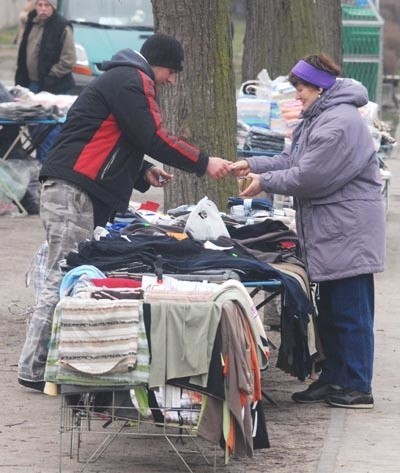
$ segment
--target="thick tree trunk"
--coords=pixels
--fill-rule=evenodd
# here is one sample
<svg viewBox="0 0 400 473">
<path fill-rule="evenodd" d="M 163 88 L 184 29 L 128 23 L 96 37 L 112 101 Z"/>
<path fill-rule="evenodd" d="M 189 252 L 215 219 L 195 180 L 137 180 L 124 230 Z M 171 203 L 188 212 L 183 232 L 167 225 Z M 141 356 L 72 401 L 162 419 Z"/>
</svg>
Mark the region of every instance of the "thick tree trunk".
<svg viewBox="0 0 400 473">
<path fill-rule="evenodd" d="M 262 69 L 267 68 L 267 60 L 268 48 L 267 44 L 268 38 L 267 0 L 245 0 L 246 4 L 245 24 L 246 22 L 245 33 L 243 42 L 244 44 L 242 66 L 242 82 L 246 81 L 256 79 L 258 74 Z"/>
<path fill-rule="evenodd" d="M 204 150 L 211 156 L 220 156 L 232 160 L 236 160 L 236 115 L 234 73 L 233 73 L 230 10 L 230 0 L 175 0 L 169 3 L 162 0 L 152 0 L 156 31 L 173 35 L 182 42 L 185 53 L 184 71 L 180 74 L 176 87 L 164 88 L 159 95 L 165 123 L 168 129 Z M 166 187 L 164 193 L 165 209 L 171 208 L 184 204 L 193 204 L 205 196 L 214 201 L 222 211 L 226 208 L 227 199 L 236 189 L 234 179 L 228 178 L 217 182 L 205 177 L 201 178 L 170 168 L 174 175 L 174 181 Z"/>
<path fill-rule="evenodd" d="M 318 53 L 326 53 L 333 57 L 335 61 L 341 64 L 342 58 L 341 23 L 341 0 L 247 0 L 246 19 L 246 31 L 244 41 L 242 72 L 243 81 L 254 79 L 262 69 L 266 68 L 272 78 L 288 74 L 297 60 L 309 54 Z"/>
</svg>

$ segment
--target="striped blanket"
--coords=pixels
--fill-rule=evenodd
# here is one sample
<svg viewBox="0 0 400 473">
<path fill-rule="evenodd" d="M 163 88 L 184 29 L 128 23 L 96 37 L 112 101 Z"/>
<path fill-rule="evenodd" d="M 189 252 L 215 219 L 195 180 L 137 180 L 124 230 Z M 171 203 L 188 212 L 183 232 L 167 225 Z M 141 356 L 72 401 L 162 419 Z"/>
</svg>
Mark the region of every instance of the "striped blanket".
<svg viewBox="0 0 400 473">
<path fill-rule="evenodd" d="M 54 314 L 52 335 L 46 369 L 46 380 L 58 383 L 89 385 L 114 385 L 119 384 L 132 385 L 148 381 L 149 352 L 141 310 L 142 300 L 100 300 L 65 297 L 61 299 L 57 306 Z"/>
</svg>

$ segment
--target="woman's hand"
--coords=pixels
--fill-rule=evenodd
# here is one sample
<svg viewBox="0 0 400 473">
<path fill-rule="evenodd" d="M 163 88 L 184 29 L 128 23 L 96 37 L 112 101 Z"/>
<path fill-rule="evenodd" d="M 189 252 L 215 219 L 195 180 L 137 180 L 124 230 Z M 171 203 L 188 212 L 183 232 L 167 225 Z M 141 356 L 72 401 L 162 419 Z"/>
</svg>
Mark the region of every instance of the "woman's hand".
<svg viewBox="0 0 400 473">
<path fill-rule="evenodd" d="M 251 182 L 246 189 L 239 194 L 240 197 L 247 198 L 253 197 L 258 194 L 262 191 L 260 183 L 260 175 L 251 173 L 249 173 L 247 177 L 251 179 Z"/>
<path fill-rule="evenodd" d="M 245 160 L 240 160 L 233 163 L 231 163 L 230 170 L 233 175 L 237 177 L 239 177 L 246 176 L 250 171 L 249 165 L 247 161 Z"/>
<path fill-rule="evenodd" d="M 147 170 L 145 174 L 145 178 L 150 185 L 154 187 L 162 187 L 169 183 L 173 178 L 173 175 L 168 173 L 161 168 L 154 166 Z"/>
</svg>

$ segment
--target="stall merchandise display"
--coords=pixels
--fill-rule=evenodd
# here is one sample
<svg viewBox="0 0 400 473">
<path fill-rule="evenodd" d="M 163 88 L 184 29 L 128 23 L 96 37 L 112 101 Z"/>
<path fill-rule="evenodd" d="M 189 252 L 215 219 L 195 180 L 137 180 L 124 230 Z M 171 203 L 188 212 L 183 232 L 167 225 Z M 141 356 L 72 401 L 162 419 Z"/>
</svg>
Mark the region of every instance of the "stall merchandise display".
<svg viewBox="0 0 400 473">
<path fill-rule="evenodd" d="M 177 420 L 173 413 L 181 404 L 183 389 L 196 395 L 186 394 L 198 407 L 196 416 L 191 403 L 179 413 L 180 426 L 197 425 L 195 436 L 199 436 L 217 445 L 224 438 L 225 462 L 232 456 L 252 456 L 254 448 L 267 448 L 269 444 L 264 416 L 252 416 L 252 411 L 262 406 L 260 372 L 266 365 L 266 337 L 263 327 L 254 311 L 253 302 L 241 283 L 228 281 L 221 285 L 203 283 L 205 291 L 187 290 L 189 283 L 185 284 L 185 291 L 178 290 L 172 293 L 155 279 L 155 284 L 143 292 L 143 299 L 129 300 L 122 298 L 109 300 L 106 292 L 100 301 L 91 297 L 99 288 L 85 288 L 73 297 L 62 298 L 57 307 L 53 324 L 51 347 L 46 372 L 46 380 L 60 384 L 65 393 L 79 394 L 79 399 L 92 393 L 92 412 L 72 400 L 70 408 L 63 403 L 61 432 L 68 431 L 76 412 L 101 414 L 110 423 L 123 420 L 148 421 L 152 406 L 157 412 L 152 421 L 160 422 L 160 416 L 165 427 Z M 165 392 L 164 401 L 154 401 L 154 388 L 160 388 Z M 132 392 L 130 396 L 122 394 L 121 389 Z M 223 429 L 223 425 L 230 425 L 229 430 Z M 70 416 L 69 422 L 65 422 L 65 416 Z M 200 406 L 203 414 L 198 415 Z M 252 432 L 259 432 L 255 438 Z"/>
<path fill-rule="evenodd" d="M 71 455 L 82 455 L 83 437 L 99 430 L 94 427 L 102 422 L 108 429 L 100 429 L 106 436 L 105 445 L 124 434 L 138 434 L 139 426 L 147 436 L 152 425 L 164 427 L 158 435 L 170 444 L 174 436 L 186 436 L 195 442 L 204 441 L 215 450 L 222 447 L 225 464 L 234 456 L 252 456 L 255 449 L 269 447 L 262 400 L 269 395 L 261 389 L 261 373 L 268 373 L 270 347 L 259 311 L 272 297 L 281 296 L 281 343 L 279 347 L 278 367 L 302 380 L 310 374 L 313 361 L 318 354 L 313 319 L 314 308 L 304 270 L 296 252 L 296 235 L 284 222 L 274 219 L 270 201 L 254 199 L 246 212 L 266 212 L 272 218 L 260 217 L 259 223 L 243 224 L 232 214 L 221 213 L 212 202 L 205 198 L 196 205 L 183 206 L 163 215 L 150 203 L 143 206 L 132 205 L 128 214 L 117 215 L 114 223 L 96 229 L 94 240 L 81 242 L 77 250 L 69 253 L 61 264 L 64 277 L 60 287 L 60 300 L 55 310 L 45 376 L 49 387 L 58 385 L 62 395 L 60 436 L 70 435 Z M 215 223 L 212 234 L 193 221 L 204 213 Z M 251 295 L 261 291 L 264 299 L 257 306 Z M 99 446 L 89 457 L 88 462 L 96 460 L 103 447 Z M 193 471 L 177 448 L 172 448 L 188 469 Z M 232 205 L 243 204 L 243 200 L 232 199 Z M 35 287 L 40 287 L 40 281 L 35 281 Z M 43 278 L 43 270 L 36 275 Z"/>
</svg>

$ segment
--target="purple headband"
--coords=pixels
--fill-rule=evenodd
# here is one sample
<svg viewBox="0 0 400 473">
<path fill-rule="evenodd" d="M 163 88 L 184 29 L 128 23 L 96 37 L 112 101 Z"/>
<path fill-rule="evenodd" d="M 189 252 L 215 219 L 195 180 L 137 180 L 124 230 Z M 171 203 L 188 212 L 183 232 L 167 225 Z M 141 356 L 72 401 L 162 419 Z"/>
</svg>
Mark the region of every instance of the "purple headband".
<svg viewBox="0 0 400 473">
<path fill-rule="evenodd" d="M 336 77 L 330 73 L 319 69 L 310 64 L 303 60 L 300 60 L 293 68 L 290 72 L 298 77 L 309 83 L 324 89 L 328 89 L 336 82 Z"/>
</svg>

